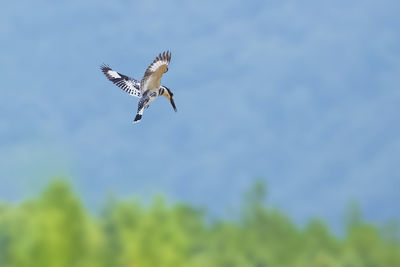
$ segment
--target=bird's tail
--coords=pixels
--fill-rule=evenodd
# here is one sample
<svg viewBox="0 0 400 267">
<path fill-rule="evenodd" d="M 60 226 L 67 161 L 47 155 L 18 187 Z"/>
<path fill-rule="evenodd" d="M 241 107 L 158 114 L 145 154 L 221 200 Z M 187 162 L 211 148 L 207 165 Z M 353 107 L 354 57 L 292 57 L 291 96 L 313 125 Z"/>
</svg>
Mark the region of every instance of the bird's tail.
<svg viewBox="0 0 400 267">
<path fill-rule="evenodd" d="M 138 113 L 135 118 L 134 121 L 134 123 L 138 123 L 141 119 L 142 118 L 142 114 L 140 114 Z"/>
<path fill-rule="evenodd" d="M 139 100 L 137 114 L 134 120 L 134 123 L 138 123 L 141 120 L 143 112 L 146 106 L 147 101 L 148 103 L 148 98 L 142 98 Z M 148 108 L 148 105 L 147 106 Z"/>
<path fill-rule="evenodd" d="M 144 110 L 144 106 L 139 103 L 139 105 L 138 109 L 137 114 L 134 120 L 134 123 L 137 123 L 142 119 L 142 115 Z"/>
</svg>

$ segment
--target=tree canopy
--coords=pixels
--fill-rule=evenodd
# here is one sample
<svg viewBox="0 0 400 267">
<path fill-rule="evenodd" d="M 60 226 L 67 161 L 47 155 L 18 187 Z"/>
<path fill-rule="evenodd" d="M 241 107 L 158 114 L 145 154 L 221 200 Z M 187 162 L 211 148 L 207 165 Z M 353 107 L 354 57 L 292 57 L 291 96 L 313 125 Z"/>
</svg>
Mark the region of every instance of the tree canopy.
<svg viewBox="0 0 400 267">
<path fill-rule="evenodd" d="M 335 236 L 323 221 L 313 219 L 304 227 L 299 227 L 280 211 L 265 204 L 266 191 L 263 183 L 258 183 L 245 194 L 240 215 L 236 218 L 210 221 L 204 211 L 185 204 L 172 204 L 159 197 L 154 199 L 150 205 L 144 205 L 137 201 L 123 201 L 110 198 L 104 206 L 100 215 L 96 216 L 87 212 L 66 181 L 57 180 L 52 183 L 40 196 L 16 205 L 0 204 L 0 267 L 111 267 L 171 266 L 218 267 L 230 266 L 281 267 L 295 266 L 304 267 L 355 267 L 374 266 L 391 267 L 400 266 L 400 244 L 398 223 L 394 222 L 380 227 L 364 222 L 359 209 L 354 204 L 350 207 L 346 222 L 347 233 L 342 237 Z"/>
</svg>

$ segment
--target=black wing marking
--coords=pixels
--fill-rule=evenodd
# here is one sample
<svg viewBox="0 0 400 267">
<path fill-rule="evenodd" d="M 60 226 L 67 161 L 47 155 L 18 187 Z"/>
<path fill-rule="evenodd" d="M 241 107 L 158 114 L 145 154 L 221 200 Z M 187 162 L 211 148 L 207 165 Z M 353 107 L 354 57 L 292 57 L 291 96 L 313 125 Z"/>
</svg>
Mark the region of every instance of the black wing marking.
<svg viewBox="0 0 400 267">
<path fill-rule="evenodd" d="M 122 89 L 126 92 L 133 96 L 140 98 L 141 97 L 140 86 L 140 82 L 135 79 L 129 77 L 113 70 L 107 65 L 102 64 L 101 68 L 100 66 L 101 70 L 107 78 L 109 80 Z"/>
</svg>

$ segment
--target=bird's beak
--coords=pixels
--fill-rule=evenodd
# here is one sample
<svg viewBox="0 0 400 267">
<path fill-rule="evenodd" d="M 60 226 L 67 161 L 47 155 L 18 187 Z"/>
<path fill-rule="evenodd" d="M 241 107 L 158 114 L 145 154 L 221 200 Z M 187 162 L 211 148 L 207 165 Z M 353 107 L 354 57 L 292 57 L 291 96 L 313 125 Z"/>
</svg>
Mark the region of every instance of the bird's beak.
<svg viewBox="0 0 400 267">
<path fill-rule="evenodd" d="M 170 102 L 175 112 L 177 112 L 177 109 L 174 102 L 173 97 L 170 97 Z"/>
</svg>

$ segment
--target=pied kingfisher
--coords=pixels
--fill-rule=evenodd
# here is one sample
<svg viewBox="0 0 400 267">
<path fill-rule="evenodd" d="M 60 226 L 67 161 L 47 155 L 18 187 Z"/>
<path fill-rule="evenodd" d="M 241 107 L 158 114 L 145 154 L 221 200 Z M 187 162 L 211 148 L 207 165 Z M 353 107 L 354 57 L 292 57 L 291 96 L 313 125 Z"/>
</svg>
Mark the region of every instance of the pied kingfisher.
<svg viewBox="0 0 400 267">
<path fill-rule="evenodd" d="M 168 51 L 159 54 L 146 70 L 144 75 L 141 81 L 129 77 L 113 70 L 108 66 L 103 64 L 101 67 L 102 71 L 109 80 L 119 87 L 133 96 L 140 98 L 138 105 L 137 114 L 134 120 L 134 123 L 140 122 L 144 109 L 148 108 L 151 102 L 161 95 L 166 97 L 170 102 L 175 112 L 177 111 L 171 90 L 165 86 L 160 85 L 162 75 L 168 71 L 168 65 L 171 59 L 171 53 Z"/>
</svg>

